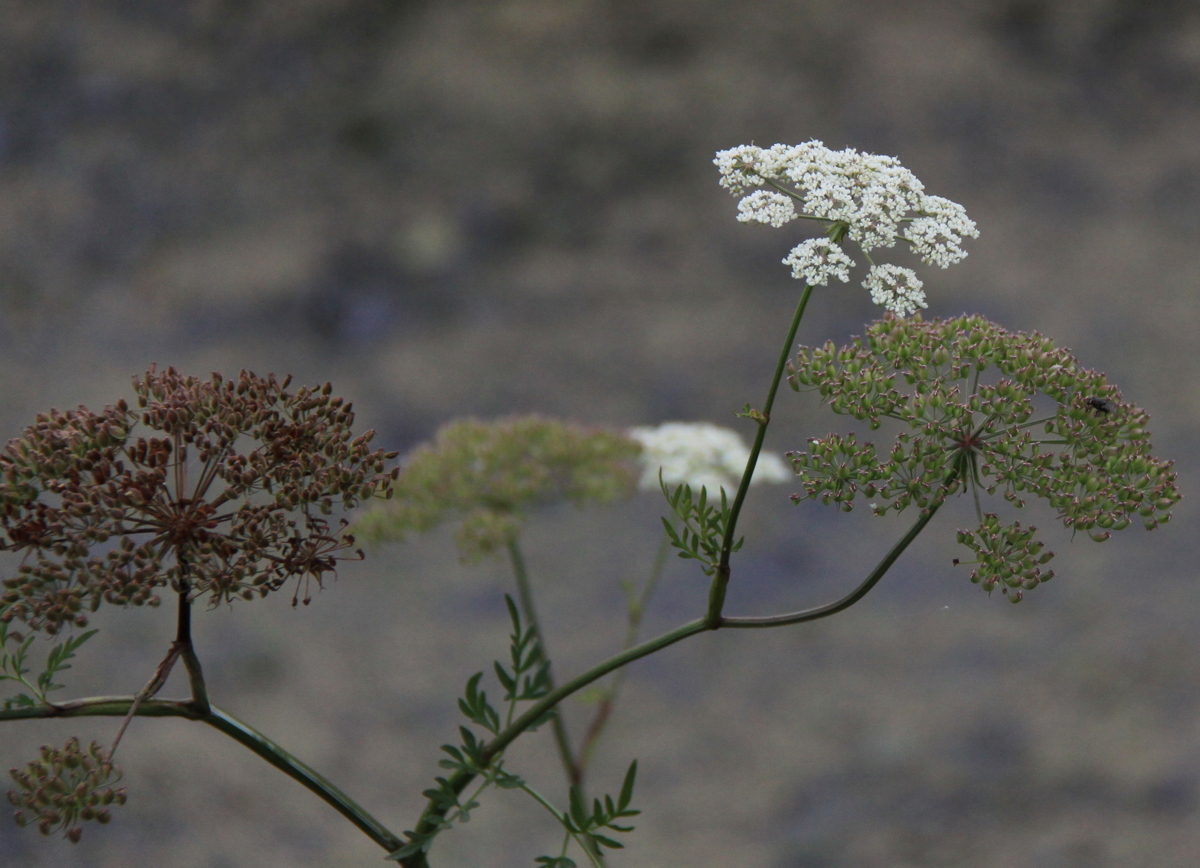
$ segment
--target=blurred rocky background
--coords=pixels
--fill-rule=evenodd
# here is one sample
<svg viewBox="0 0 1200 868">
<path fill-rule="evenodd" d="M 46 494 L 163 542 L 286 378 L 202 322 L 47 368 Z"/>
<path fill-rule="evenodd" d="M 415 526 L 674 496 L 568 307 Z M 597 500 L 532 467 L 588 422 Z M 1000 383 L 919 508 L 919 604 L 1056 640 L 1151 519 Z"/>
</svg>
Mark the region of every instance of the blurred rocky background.
<svg viewBox="0 0 1200 868">
<path fill-rule="evenodd" d="M 593 786 L 614 789 L 629 758 L 640 757 L 639 828 L 612 866 L 753 866 L 757 868 L 1195 866 L 1200 848 L 1200 590 L 1194 585 L 1200 365 L 1200 9 L 1179 0 L 914 0 L 460 0 L 47 0 L 0 4 L 0 422 L 13 437 L 40 411 L 127 397 L 129 377 L 154 362 L 201 374 L 246 368 L 334 384 L 387 446 L 408 450 L 452 417 L 534 411 L 620 426 L 680 419 L 735 424 L 733 410 L 760 399 L 799 287 L 780 263 L 798 234 L 738 224 L 710 160 L 720 147 L 811 140 L 899 156 L 933 192 L 963 203 L 983 231 L 963 265 L 923 276 L 934 316 L 980 311 L 1009 327 L 1051 334 L 1152 412 L 1158 453 L 1177 458 L 1184 495 L 1174 523 L 1148 535 L 1134 528 L 1101 546 L 1068 535 L 1036 507 L 1060 576 L 1015 607 L 982 595 L 952 563 L 954 528 L 971 522 L 965 503 L 946 511 L 873 595 L 842 617 L 786 631 L 707 634 L 636 665 L 600 755 Z M 215 701 L 282 742 L 399 831 L 412 826 L 458 716 L 453 701 L 466 678 L 505 653 L 504 565 L 459 566 L 447 532 L 374 552 L 300 610 L 281 599 L 203 614 L 196 635 Z M 218 734 L 188 722 L 139 719 L 120 748 L 131 802 L 75 846 L 0 823 L 0 866 L 222 867 L 379 865 L 383 853 L 314 797 Z M 526 537 L 559 673 L 574 672 L 615 647 L 623 629 L 617 579 L 644 575 L 656 546 L 661 503 L 648 495 L 603 511 L 547 510 Z M 754 491 L 729 611 L 759 615 L 827 601 L 867 571 L 905 525 L 789 504 L 786 486 Z M 527 866 L 560 842 L 535 805 L 504 793 L 438 843 L 436 866 Z M 102 631 L 71 674 L 71 694 L 134 693 L 170 642 L 170 613 L 114 611 L 95 618 Z M 879 312 L 854 283 L 816 293 L 800 341 L 846 340 Z M 3 725 L 0 763 L 22 765 L 43 741 L 111 739 L 116 720 Z M 786 390 L 767 445 L 780 452 L 848 423 Z M 703 576 L 674 563 L 648 618 L 648 633 L 693 617 L 703 602 Z M 563 796 L 546 733 L 519 745 L 512 764 L 548 793 Z M 575 702 L 567 711 L 577 735 L 591 709 Z"/>
</svg>

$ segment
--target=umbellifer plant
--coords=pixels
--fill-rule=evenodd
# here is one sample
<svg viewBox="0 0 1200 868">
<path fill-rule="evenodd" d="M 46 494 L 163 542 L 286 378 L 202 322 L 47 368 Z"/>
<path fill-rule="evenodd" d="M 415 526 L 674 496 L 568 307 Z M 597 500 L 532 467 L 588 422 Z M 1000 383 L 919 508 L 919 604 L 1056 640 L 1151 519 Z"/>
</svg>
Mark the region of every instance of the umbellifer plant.
<svg viewBox="0 0 1200 868">
<path fill-rule="evenodd" d="M 0 515 L 6 548 L 23 556 L 0 594 L 0 676 L 21 691 L 6 698 L 0 720 L 105 715 L 123 717 L 111 747 L 48 746 L 23 770 L 14 768 L 16 819 L 79 841 L 81 821 L 109 822 L 109 806 L 125 802 L 113 757 L 127 721 L 135 715 L 185 717 L 217 727 L 320 796 L 406 868 L 426 867 L 438 836 L 467 818 L 489 786 L 522 791 L 553 816 L 564 832 L 560 850 L 535 861 L 547 868 L 572 868 L 579 857 L 598 867 L 632 827 L 636 760 L 615 796 L 584 798 L 587 763 L 615 703 L 625 665 L 703 632 L 794 625 L 840 613 L 868 594 L 951 496 L 970 493 L 978 525 L 957 532 L 975 583 L 1015 602 L 1053 575 L 1036 529 L 1000 515 L 1035 497 L 1046 501 L 1067 528 L 1098 541 L 1138 520 L 1149 530 L 1166 521 L 1179 497 L 1171 464 L 1151 456 L 1147 415 L 1098 374 L 1039 334 L 1012 333 L 978 316 L 923 321 L 924 287 L 913 269 L 872 258 L 902 242 L 926 264 L 946 267 L 966 256 L 960 244 L 978 232 L 960 205 L 932 195 L 896 159 L 808 144 L 741 147 L 717 154 L 722 185 L 740 196 L 738 220 L 775 226 L 806 219 L 821 233 L 798 244 L 784 261 L 803 285 L 762 404 L 738 412 L 754 432 L 751 445 L 715 426 L 678 423 L 620 433 L 537 417 L 453 423 L 391 471 L 385 454 L 350 434 L 351 410 L 325 388 L 286 392 L 288 383 L 244 373 L 235 381 L 151 371 L 134 382 L 137 404 L 43 415 L 0 455 Z M 357 521 L 374 539 L 401 539 L 454 516 L 464 519 L 458 538 L 465 560 L 507 553 L 520 602 L 505 598 L 512 629 L 508 659 L 493 665 L 501 702 L 489 700 L 482 671 L 470 678 L 458 705 L 467 722 L 444 751 L 426 806 L 410 830 L 398 835 L 283 748 L 211 704 L 189 628 L 195 602 L 250 601 L 292 584 L 295 605 L 355 547 L 347 528 L 330 526 L 330 513 L 379 497 L 394 497 Z M 913 509 L 917 518 L 862 581 L 840 599 L 812 609 L 758 617 L 725 614 L 725 596 L 742 541 L 737 525 L 751 482 L 783 479 L 786 465 L 761 449 L 784 375 L 793 390 L 815 390 L 835 413 L 852 417 L 867 430 L 825 436 L 789 453 L 797 494 L 848 510 L 862 498 L 876 515 Z M 565 680 L 553 674 L 518 538 L 531 508 L 557 500 L 611 502 L 630 495 L 639 478 L 666 496 L 663 545 L 643 586 L 628 586 L 627 637 L 620 652 Z M 102 604 L 157 605 L 161 596 L 173 597 L 178 612 L 176 637 L 144 689 L 134 696 L 51 701 L 57 675 L 89 636 L 87 614 Z M 852 245 L 868 264 L 863 284 L 888 312 L 849 345 L 792 348 L 813 288 L 850 277 Z M 636 641 L 641 618 L 669 550 L 697 564 L 709 583 L 707 605 L 697 618 L 655 638 Z M 541 724 L 551 724 L 568 786 L 564 805 L 535 790 L 507 765 L 506 748 Z M 596 715 L 577 749 L 556 709 L 564 699 L 600 681 Z M 178 659 L 187 668 L 192 696 L 180 701 L 155 697 Z M 26 665 L 37 633 L 59 639 L 36 678 Z M 887 425 L 890 444 L 871 441 Z"/>
</svg>

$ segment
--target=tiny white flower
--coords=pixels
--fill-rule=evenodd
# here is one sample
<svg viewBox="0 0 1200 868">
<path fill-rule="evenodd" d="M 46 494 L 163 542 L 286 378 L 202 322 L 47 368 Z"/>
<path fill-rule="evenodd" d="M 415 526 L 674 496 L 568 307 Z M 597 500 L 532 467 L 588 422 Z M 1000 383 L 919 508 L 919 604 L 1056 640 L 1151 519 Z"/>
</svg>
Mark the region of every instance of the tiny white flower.
<svg viewBox="0 0 1200 868">
<path fill-rule="evenodd" d="M 917 309 L 927 307 L 922 283 L 913 270 L 889 264 L 882 264 L 871 267 L 864 284 L 870 291 L 873 302 L 882 306 L 902 317 L 915 313 Z"/>
<path fill-rule="evenodd" d="M 827 238 L 815 238 L 803 242 L 791 251 L 782 263 L 792 266 L 793 277 L 813 286 L 826 285 L 830 277 L 835 277 L 844 283 L 849 281 L 849 270 L 855 264 L 840 247 Z"/>
<path fill-rule="evenodd" d="M 697 491 L 702 487 L 707 487 L 710 497 L 716 496 L 719 489 L 724 488 L 731 494 L 735 491 L 751 451 L 738 433 L 732 430 L 707 423 L 670 422 L 656 427 L 641 427 L 630 429 L 629 436 L 643 446 L 643 474 L 638 486 L 643 489 L 658 489 L 660 472 L 663 482 L 670 487 L 687 484 Z M 794 477 L 781 457 L 772 453 L 760 452 L 752 482 L 782 482 Z"/>
<path fill-rule="evenodd" d="M 797 217 L 793 202 L 790 197 L 774 191 L 758 190 L 742 199 L 738 206 L 739 213 L 737 219 L 742 222 L 759 222 L 778 228 Z"/>
</svg>

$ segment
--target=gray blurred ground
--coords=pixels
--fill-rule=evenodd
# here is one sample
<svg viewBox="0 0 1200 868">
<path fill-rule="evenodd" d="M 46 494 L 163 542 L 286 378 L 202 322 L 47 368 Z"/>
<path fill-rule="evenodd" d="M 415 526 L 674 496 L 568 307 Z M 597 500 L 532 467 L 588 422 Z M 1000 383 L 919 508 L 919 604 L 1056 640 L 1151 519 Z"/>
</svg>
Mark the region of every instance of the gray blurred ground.
<svg viewBox="0 0 1200 868">
<path fill-rule="evenodd" d="M 11 437 L 44 408 L 112 403 L 152 360 L 196 373 L 245 367 L 333 383 L 388 446 L 407 450 L 452 417 L 536 411 L 622 426 L 688 418 L 734 424 L 731 411 L 760 397 L 798 288 L 780 263 L 796 233 L 740 225 L 709 161 L 718 147 L 810 140 L 899 156 L 936 193 L 964 203 L 983 231 L 963 265 L 925 277 L 933 316 L 979 311 L 1014 329 L 1037 329 L 1071 348 L 1153 413 L 1158 453 L 1176 458 L 1185 495 L 1196 492 L 1200 225 L 1200 14 L 1191 3 L 1141 0 L 882 2 L 207 0 L 96 2 L 0 5 L 0 420 Z M 1200 863 L 1200 591 L 1194 587 L 1194 500 L 1183 501 L 1173 524 L 1149 535 L 1133 529 L 1103 546 L 1069 538 L 1039 511 L 1060 577 L 1016 607 L 982 596 L 950 562 L 965 505 L 940 518 L 874 595 L 840 618 L 791 630 L 702 636 L 633 667 L 625 699 L 598 758 L 595 786 L 615 788 L 627 759 L 640 757 L 640 826 L 613 866 L 1037 866 L 1194 866 Z M 412 826 L 442 744 L 458 724 L 453 691 L 504 651 L 503 566 L 460 567 L 444 532 L 353 564 L 306 609 L 290 610 L 287 598 L 205 614 L 197 639 L 216 701 L 307 759 L 398 830 Z M 0 866 L 339 866 L 379 864 L 380 851 L 313 797 L 232 743 L 184 722 L 138 720 L 120 750 L 131 803 L 75 847 L 0 823 Z M 526 539 L 559 673 L 578 671 L 620 640 L 618 577 L 642 575 L 655 548 L 660 503 L 646 494 L 624 508 L 540 515 Z M 762 614 L 824 601 L 855 581 L 897 536 L 902 525 L 788 505 L 785 487 L 754 492 L 729 610 Z M 439 843 L 437 866 L 528 866 L 558 840 L 533 805 L 504 794 Z M 102 613 L 104 631 L 71 675 L 77 693 L 132 692 L 143 684 L 171 637 L 165 613 Z M 878 312 L 855 284 L 817 293 L 800 340 L 845 340 Z M 4 725 L 0 762 L 21 764 L 42 741 L 111 737 L 116 721 Z M 767 445 L 781 452 L 847 423 L 786 391 Z M 648 633 L 693 617 L 703 601 L 702 576 L 674 564 L 648 619 Z M 549 791 L 561 793 L 546 735 L 518 746 L 513 765 Z M 576 702 L 567 711 L 577 733 L 589 710 Z"/>
</svg>

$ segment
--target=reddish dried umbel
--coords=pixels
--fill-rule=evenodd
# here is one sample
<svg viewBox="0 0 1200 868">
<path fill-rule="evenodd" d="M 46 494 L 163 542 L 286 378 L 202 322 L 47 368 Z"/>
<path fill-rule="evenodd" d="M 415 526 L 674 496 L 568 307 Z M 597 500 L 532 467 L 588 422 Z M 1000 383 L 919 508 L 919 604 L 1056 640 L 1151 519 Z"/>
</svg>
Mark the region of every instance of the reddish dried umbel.
<svg viewBox="0 0 1200 868">
<path fill-rule="evenodd" d="M 373 431 L 354 438 L 352 406 L 331 395 L 330 385 L 287 392 L 288 382 L 243 371 L 235 381 L 214 374 L 205 380 L 153 368 L 133 381 L 138 411 L 122 400 L 96 413 L 86 408 L 45 414 L 0 453 L 0 522 L 5 534 L 3 548 L 25 553 L 17 575 L 2 582 L 0 618 L 22 620 L 33 629 L 55 634 L 64 625 L 85 626 L 86 614 L 105 602 L 127 605 L 157 605 L 155 589 L 168 585 L 195 598 L 210 593 L 212 602 L 265 596 L 293 578 L 317 581 L 333 571 L 339 552 L 352 549 L 354 539 L 321 517 L 386 491 L 397 470 L 385 471 L 385 461 L 396 454 L 369 449 Z"/>
<path fill-rule="evenodd" d="M 14 816 L 18 827 L 34 821 L 43 835 L 49 835 L 60 828 L 71 843 L 77 843 L 81 836 L 80 821 L 93 821 L 106 825 L 110 820 L 110 806 L 126 804 L 125 788 L 114 788 L 108 785 L 119 780 L 121 775 L 118 767 L 108 761 L 102 748 L 94 741 L 85 752 L 76 737 L 71 737 L 61 750 L 45 744 L 41 749 L 39 758 L 29 763 L 24 770 L 13 768 L 9 773 L 19 788 L 6 793 L 10 803 L 17 808 Z"/>
<path fill-rule="evenodd" d="M 581 505 L 588 501 L 606 503 L 631 494 L 640 472 L 635 462 L 643 447 L 622 432 L 588 427 L 534 415 L 486 422 L 470 419 L 453 422 L 439 429 L 433 442 L 420 447 L 407 456 L 394 488 L 397 494 L 393 502 L 368 513 L 356 525 L 368 538 L 399 540 L 411 532 L 425 531 L 439 524 L 451 512 L 465 516 L 456 541 L 465 559 L 475 560 L 516 539 L 524 510 L 530 506 L 566 501 Z"/>
<path fill-rule="evenodd" d="M 1099 542 L 1139 517 L 1148 530 L 1169 519 L 1171 507 L 1180 499 L 1171 462 L 1152 457 L 1147 413 L 1125 400 L 1101 373 L 1086 369 L 1068 352 L 1037 333 L 1012 333 L 978 315 L 925 322 L 919 317 L 903 320 L 890 316 L 871 325 L 865 336 L 844 347 L 802 348 L 788 375 L 792 388 L 815 387 L 834 411 L 866 422 L 873 431 L 889 418 L 905 426 L 882 459 L 871 442 L 859 443 L 853 433 L 810 440 L 808 452 L 790 454 L 807 496 L 849 510 L 859 493 L 871 500 L 876 515 L 914 505 L 923 510 L 939 505 L 953 492 L 972 489 L 981 526 L 959 538 L 976 552 L 980 566 L 972 577 L 990 591 L 999 582 L 1012 599 L 1054 574 L 1038 569 L 1052 557 L 1018 524 L 1001 527 L 995 515 L 984 515 L 979 505 L 980 492 L 997 493 L 1019 508 L 1029 494 L 1046 500 L 1068 528 L 1084 531 Z M 1037 404 L 1044 404 L 1046 411 L 1034 419 Z"/>
</svg>

